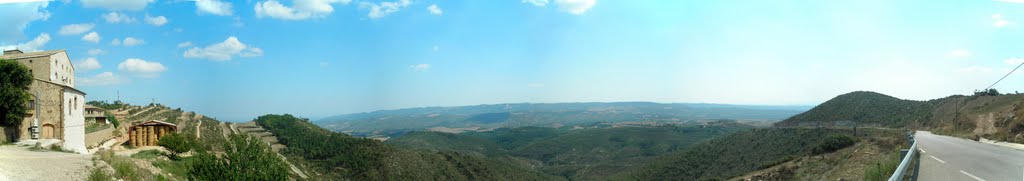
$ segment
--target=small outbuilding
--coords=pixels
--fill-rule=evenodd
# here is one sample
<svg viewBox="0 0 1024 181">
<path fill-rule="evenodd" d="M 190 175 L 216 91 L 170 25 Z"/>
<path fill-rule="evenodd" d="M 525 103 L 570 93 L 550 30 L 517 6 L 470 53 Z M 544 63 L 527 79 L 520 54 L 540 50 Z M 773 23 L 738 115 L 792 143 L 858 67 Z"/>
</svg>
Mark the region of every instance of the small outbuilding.
<svg viewBox="0 0 1024 181">
<path fill-rule="evenodd" d="M 84 116 L 87 121 L 93 121 L 98 124 L 109 124 L 109 120 L 108 122 L 106 115 L 105 117 L 105 110 L 101 108 L 90 105 L 86 105 L 84 106 L 85 110 Z"/>
<path fill-rule="evenodd" d="M 161 121 L 152 120 L 138 124 L 129 127 L 129 144 L 136 147 L 145 146 L 156 146 L 159 139 L 165 135 L 173 133 L 177 131 L 177 127 L 175 124 Z"/>
</svg>

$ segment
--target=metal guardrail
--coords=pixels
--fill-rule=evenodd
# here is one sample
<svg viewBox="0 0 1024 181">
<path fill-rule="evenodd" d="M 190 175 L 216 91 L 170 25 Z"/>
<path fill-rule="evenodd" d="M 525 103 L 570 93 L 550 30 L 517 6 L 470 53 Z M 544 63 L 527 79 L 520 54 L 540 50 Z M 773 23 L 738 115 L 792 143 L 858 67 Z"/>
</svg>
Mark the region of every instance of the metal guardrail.
<svg viewBox="0 0 1024 181">
<path fill-rule="evenodd" d="M 891 181 L 902 181 L 909 167 L 912 166 L 914 158 L 918 151 L 917 146 L 917 141 L 912 139 L 912 144 L 907 153 L 903 156 L 902 160 L 899 165 L 891 176 L 888 180 Z M 916 180 L 917 174 L 913 175 L 914 180 Z M 920 164 L 916 164 L 913 166 L 918 167 Z M 915 173 L 916 171 L 920 168 L 915 168 Z"/>
</svg>

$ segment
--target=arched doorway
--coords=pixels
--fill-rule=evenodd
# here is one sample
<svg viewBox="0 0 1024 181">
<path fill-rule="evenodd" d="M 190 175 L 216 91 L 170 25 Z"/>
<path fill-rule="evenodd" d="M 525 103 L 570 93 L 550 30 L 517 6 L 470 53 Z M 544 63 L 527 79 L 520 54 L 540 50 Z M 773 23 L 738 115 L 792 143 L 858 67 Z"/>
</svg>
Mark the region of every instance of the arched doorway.
<svg viewBox="0 0 1024 181">
<path fill-rule="evenodd" d="M 55 127 L 51 124 L 46 124 L 41 127 L 41 138 L 44 139 L 54 139 L 54 133 Z"/>
</svg>

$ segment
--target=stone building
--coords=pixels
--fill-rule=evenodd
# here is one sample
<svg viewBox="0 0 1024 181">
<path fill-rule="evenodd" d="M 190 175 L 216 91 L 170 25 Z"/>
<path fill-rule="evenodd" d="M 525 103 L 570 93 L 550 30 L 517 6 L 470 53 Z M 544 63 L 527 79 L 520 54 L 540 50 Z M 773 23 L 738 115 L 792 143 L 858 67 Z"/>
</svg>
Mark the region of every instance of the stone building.
<svg viewBox="0 0 1024 181">
<path fill-rule="evenodd" d="M 105 110 L 101 108 L 90 105 L 85 105 L 85 113 L 84 113 L 86 121 L 92 121 L 98 124 L 111 124 L 105 115 Z"/>
<path fill-rule="evenodd" d="M 12 60 L 27 66 L 34 79 L 30 86 L 29 93 L 33 95 L 27 104 L 29 110 L 20 127 L 14 141 L 43 140 L 59 140 L 63 149 L 83 153 L 87 152 L 85 146 L 84 113 L 86 98 L 84 92 L 75 88 L 75 70 L 65 50 L 59 50 L 25 53 L 19 50 L 5 50 L 0 58 L 6 60 Z"/>
<path fill-rule="evenodd" d="M 158 146 L 158 140 L 162 137 L 168 134 L 175 133 L 178 127 L 175 124 L 166 122 L 153 120 L 134 125 L 129 128 L 129 144 L 136 147 L 143 146 Z"/>
</svg>

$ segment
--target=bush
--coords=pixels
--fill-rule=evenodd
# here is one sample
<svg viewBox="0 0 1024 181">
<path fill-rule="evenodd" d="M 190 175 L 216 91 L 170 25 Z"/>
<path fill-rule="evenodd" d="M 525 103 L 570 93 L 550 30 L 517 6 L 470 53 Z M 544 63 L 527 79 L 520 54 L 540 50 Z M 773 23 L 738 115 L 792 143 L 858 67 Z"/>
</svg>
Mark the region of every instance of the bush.
<svg viewBox="0 0 1024 181">
<path fill-rule="evenodd" d="M 224 145 L 225 153 L 219 157 L 214 154 L 205 152 L 198 153 L 195 157 L 193 164 L 189 172 L 189 180 L 284 180 L 288 179 L 288 168 L 278 155 L 272 151 L 270 147 L 257 138 L 246 135 L 231 135 L 229 143 Z"/>
<path fill-rule="evenodd" d="M 176 160 L 180 154 L 193 150 L 196 146 L 196 142 L 194 138 L 186 134 L 182 134 L 172 133 L 160 138 L 158 141 L 158 145 L 166 148 L 172 152 L 172 158 L 173 156 Z"/>
<path fill-rule="evenodd" d="M 91 170 L 90 174 L 87 179 L 89 181 L 109 181 L 114 180 L 112 176 L 100 167 L 96 167 Z"/>
<path fill-rule="evenodd" d="M 830 135 L 819 143 L 812 151 L 815 154 L 829 153 L 852 145 L 856 142 L 854 138 L 850 136 L 844 135 Z"/>
</svg>

